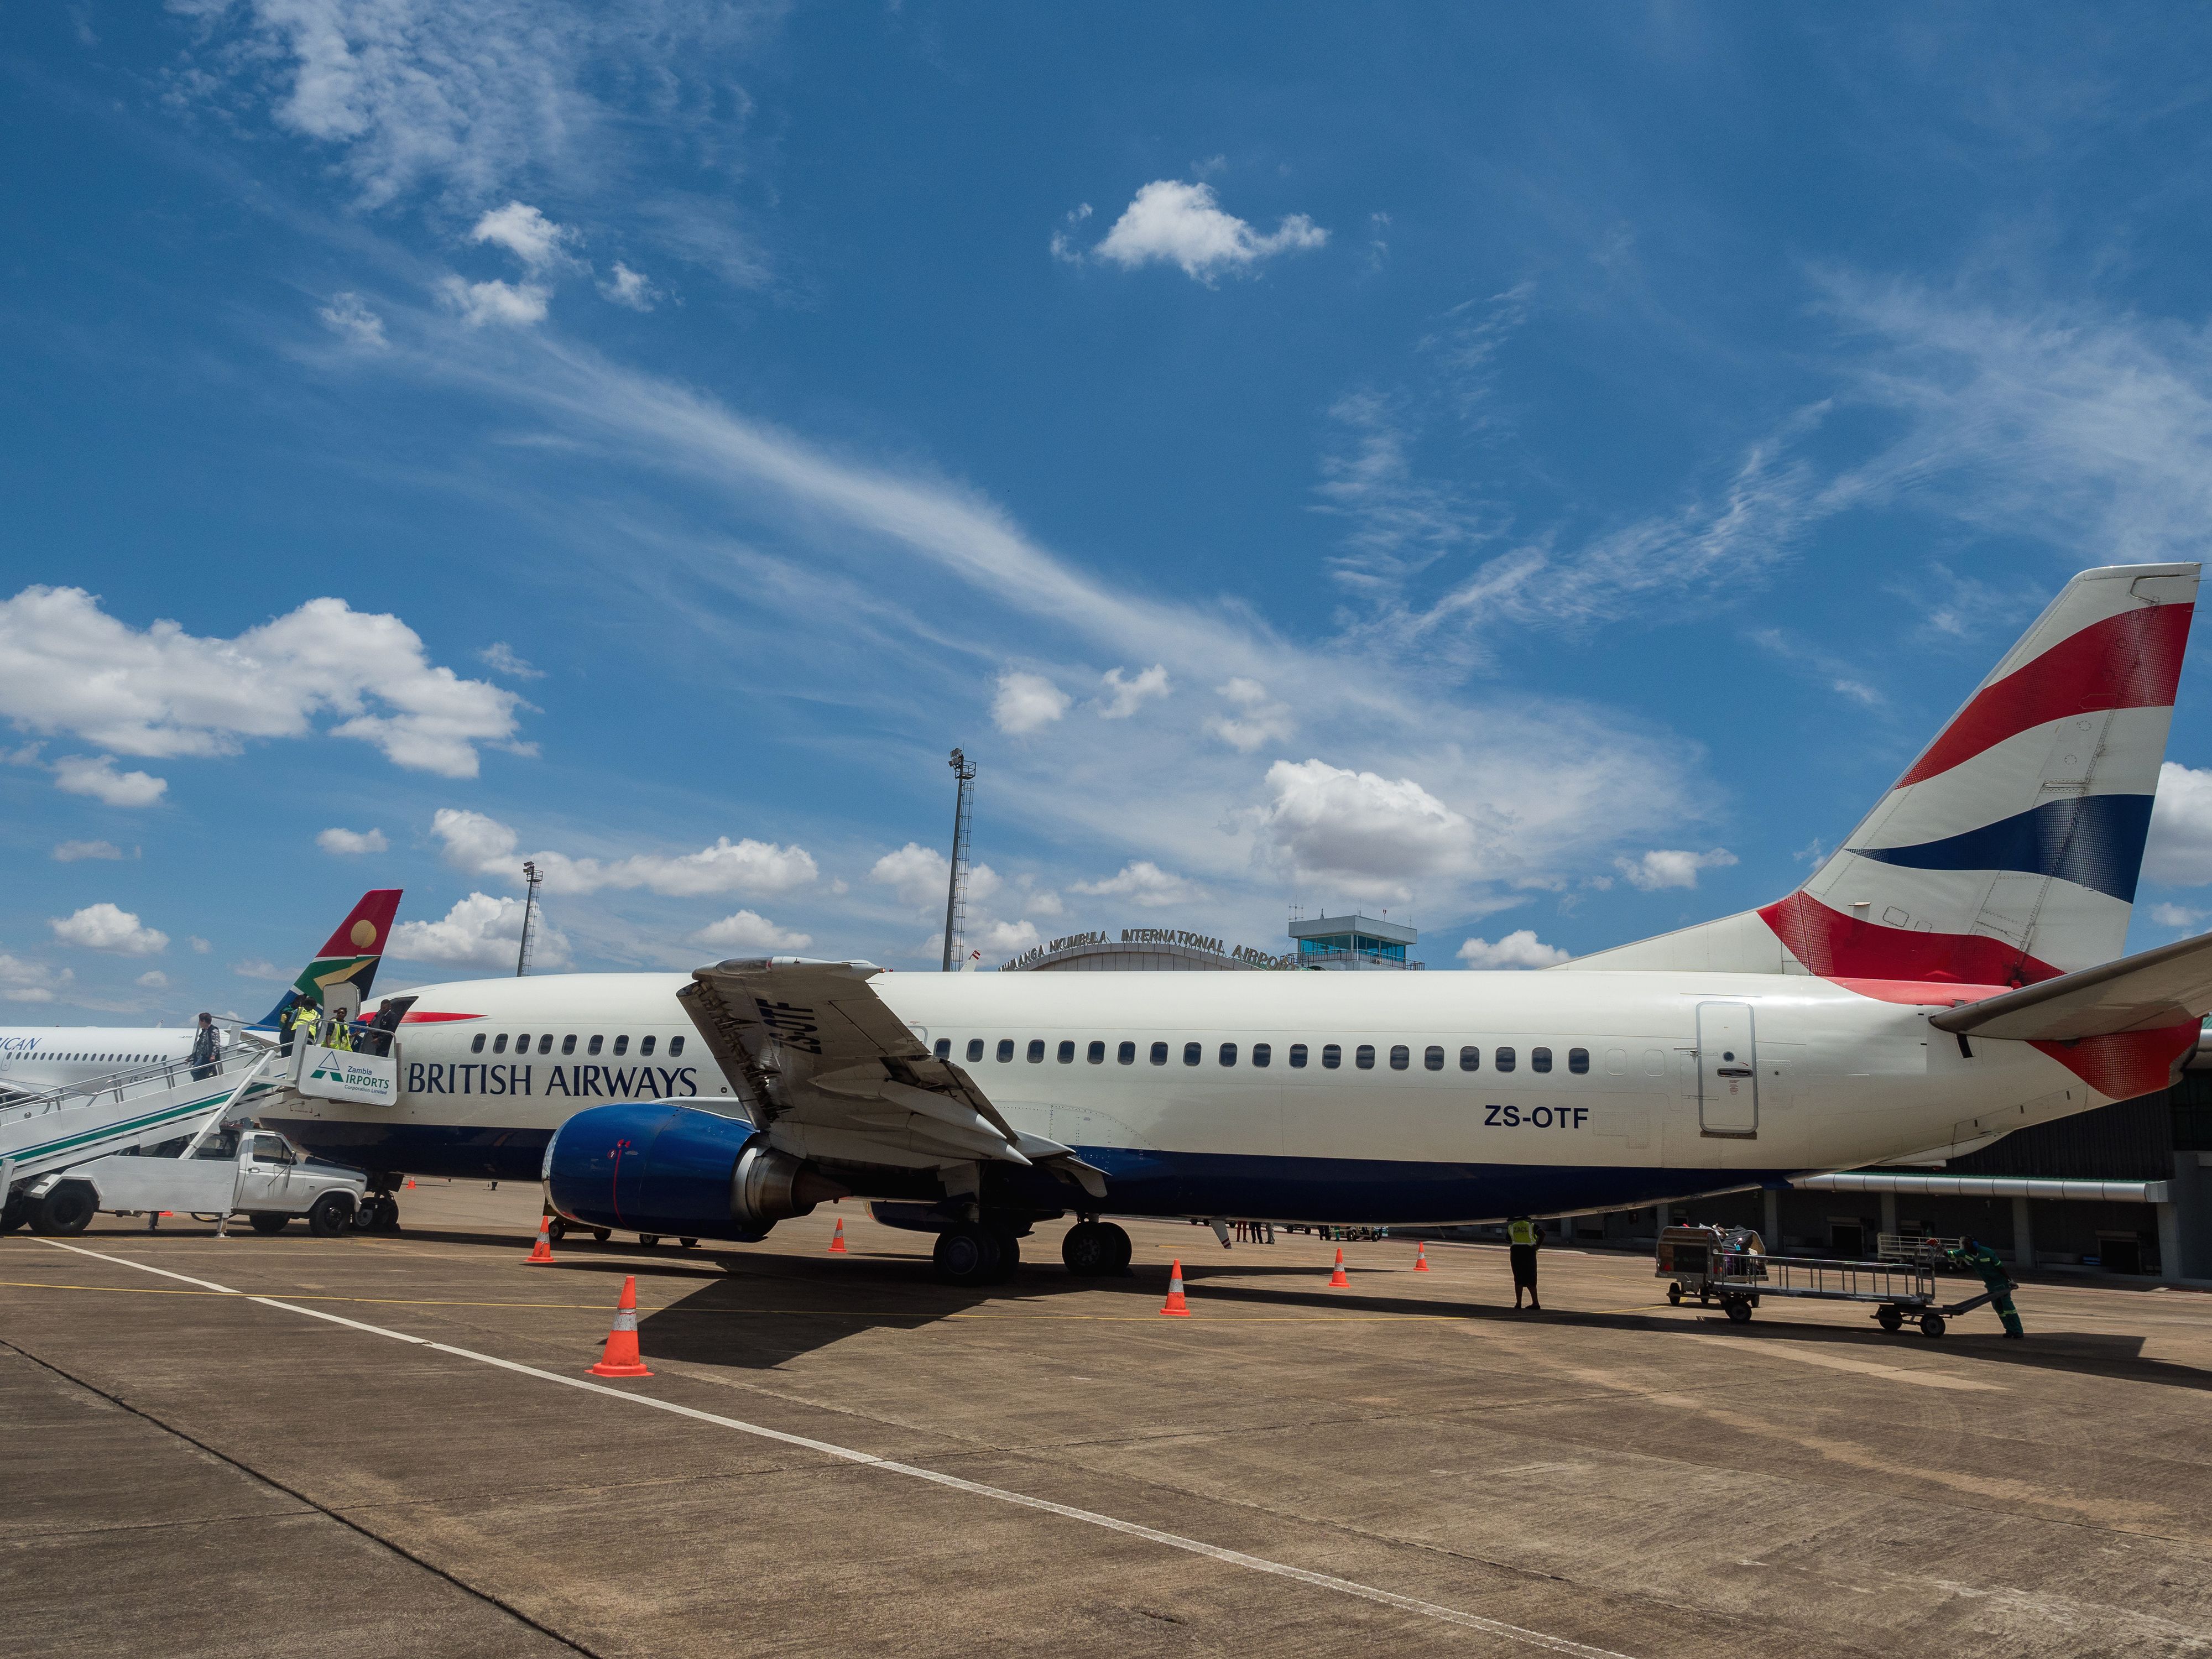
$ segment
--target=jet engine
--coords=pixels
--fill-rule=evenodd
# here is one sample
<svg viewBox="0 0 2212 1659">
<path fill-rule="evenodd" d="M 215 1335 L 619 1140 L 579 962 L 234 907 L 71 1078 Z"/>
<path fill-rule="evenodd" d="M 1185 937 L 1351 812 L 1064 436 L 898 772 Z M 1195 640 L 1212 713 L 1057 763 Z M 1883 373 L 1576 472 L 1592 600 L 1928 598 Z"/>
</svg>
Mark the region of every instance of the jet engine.
<svg viewBox="0 0 2212 1659">
<path fill-rule="evenodd" d="M 586 1109 L 568 1118 L 549 1141 L 542 1169 L 547 1200 L 557 1213 L 581 1225 L 645 1233 L 757 1242 L 778 1221 L 806 1214 L 824 1200 L 847 1196 L 850 1190 L 797 1158 L 771 1148 L 752 1123 L 668 1103 L 618 1103 Z"/>
</svg>

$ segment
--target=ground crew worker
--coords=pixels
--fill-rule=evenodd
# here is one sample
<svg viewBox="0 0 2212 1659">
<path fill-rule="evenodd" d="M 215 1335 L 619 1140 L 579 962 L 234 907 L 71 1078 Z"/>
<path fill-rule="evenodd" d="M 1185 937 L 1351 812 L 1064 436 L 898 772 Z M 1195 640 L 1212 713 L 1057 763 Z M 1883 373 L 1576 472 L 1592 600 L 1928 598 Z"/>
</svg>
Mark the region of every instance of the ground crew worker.
<svg viewBox="0 0 2212 1659">
<path fill-rule="evenodd" d="M 1509 1252 L 1516 1295 L 1516 1311 L 1522 1311 L 1522 1298 L 1524 1289 L 1528 1297 L 1528 1310 L 1542 1311 L 1537 1292 L 1537 1253 L 1541 1234 L 1536 1224 L 1526 1215 L 1513 1217 L 1509 1224 Z"/>
<path fill-rule="evenodd" d="M 1945 1253 L 1951 1263 L 1980 1276 L 1990 1295 L 1991 1305 L 2000 1316 L 2005 1339 L 2023 1339 L 2024 1328 L 2008 1293 L 2014 1286 L 1996 1251 L 1971 1237 L 1962 1239 L 1960 1248 Z"/>
<path fill-rule="evenodd" d="M 351 1051 L 355 1047 L 350 1024 L 341 1017 L 334 1017 L 330 1023 L 330 1028 L 325 1041 L 325 1046 L 335 1050 Z"/>
<path fill-rule="evenodd" d="M 280 1052 L 287 1056 L 292 1053 L 295 1039 L 302 1042 L 312 1042 L 317 1010 L 313 999 L 295 993 L 295 999 L 291 1007 L 280 1021 L 283 1038 Z"/>
</svg>

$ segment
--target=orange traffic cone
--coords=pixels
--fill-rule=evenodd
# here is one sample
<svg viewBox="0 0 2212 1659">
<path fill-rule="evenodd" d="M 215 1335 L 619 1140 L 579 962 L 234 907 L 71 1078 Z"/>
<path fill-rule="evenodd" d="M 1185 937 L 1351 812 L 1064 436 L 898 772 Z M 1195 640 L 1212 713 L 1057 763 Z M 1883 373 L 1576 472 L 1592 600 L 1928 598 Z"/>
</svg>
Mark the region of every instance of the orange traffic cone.
<svg viewBox="0 0 2212 1659">
<path fill-rule="evenodd" d="M 405 1180 L 403 1189 L 416 1188 L 416 1183 L 413 1177 L 410 1177 Z"/>
<path fill-rule="evenodd" d="M 550 1248 L 550 1217 L 542 1217 L 536 1240 L 532 1251 L 523 1265 L 553 1265 L 555 1261 Z"/>
<path fill-rule="evenodd" d="M 1333 1273 L 1328 1284 L 1329 1288 L 1349 1288 L 1349 1282 L 1345 1266 L 1343 1251 L 1340 1247 L 1337 1249 Z"/>
<path fill-rule="evenodd" d="M 836 1219 L 832 1239 L 828 1248 L 828 1252 L 838 1254 L 848 1253 L 843 1233 L 842 1216 Z"/>
<path fill-rule="evenodd" d="M 1431 1271 L 1425 1259 L 1425 1244 L 1424 1240 L 1417 1245 L 1417 1256 L 1413 1270 L 1418 1273 L 1428 1273 Z"/>
<path fill-rule="evenodd" d="M 635 1275 L 626 1276 L 612 1325 L 601 1360 L 589 1369 L 592 1375 L 613 1377 L 643 1377 L 653 1375 L 641 1362 L 637 1331 Z"/>
<path fill-rule="evenodd" d="M 1180 1263 L 1178 1259 L 1172 1264 L 1170 1284 L 1165 1302 L 1159 1313 L 1164 1316 L 1190 1317 L 1186 1302 L 1183 1284 L 1180 1270 Z"/>
</svg>

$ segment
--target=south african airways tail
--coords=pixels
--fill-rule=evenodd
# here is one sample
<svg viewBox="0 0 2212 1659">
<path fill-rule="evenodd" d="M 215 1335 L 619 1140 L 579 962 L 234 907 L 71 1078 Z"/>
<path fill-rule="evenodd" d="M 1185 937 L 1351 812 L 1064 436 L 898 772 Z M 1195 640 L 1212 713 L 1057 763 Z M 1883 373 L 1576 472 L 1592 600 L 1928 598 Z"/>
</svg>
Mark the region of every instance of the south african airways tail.
<svg viewBox="0 0 2212 1659">
<path fill-rule="evenodd" d="M 275 1030 L 284 1010 L 302 995 L 325 1007 L 332 988 L 343 983 L 357 989 L 361 1004 L 366 1002 L 388 939 L 403 890 L 373 890 L 364 894 L 270 1012 L 249 1030 Z"/>
</svg>

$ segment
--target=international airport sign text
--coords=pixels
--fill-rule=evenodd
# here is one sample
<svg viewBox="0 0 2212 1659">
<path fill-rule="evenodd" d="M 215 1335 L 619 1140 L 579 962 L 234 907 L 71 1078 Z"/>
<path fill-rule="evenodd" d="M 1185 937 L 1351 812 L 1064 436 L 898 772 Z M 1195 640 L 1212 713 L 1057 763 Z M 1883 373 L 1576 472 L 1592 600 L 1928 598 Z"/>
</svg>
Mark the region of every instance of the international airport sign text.
<svg viewBox="0 0 2212 1659">
<path fill-rule="evenodd" d="M 1229 949 L 1222 939 L 1187 930 L 1151 927 L 1121 928 L 1119 941 L 1122 945 L 1148 945 L 1181 946 L 1262 969 L 1281 969 L 1296 966 L 1294 957 L 1262 951 L 1245 945 Z M 1001 965 L 1001 970 L 1020 970 L 1066 951 L 1104 945 L 1113 943 L 1107 930 L 1092 930 L 1052 939 Z"/>
</svg>

